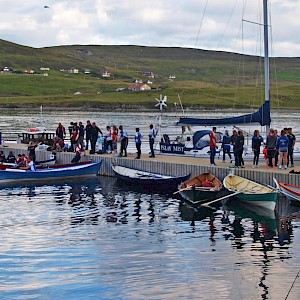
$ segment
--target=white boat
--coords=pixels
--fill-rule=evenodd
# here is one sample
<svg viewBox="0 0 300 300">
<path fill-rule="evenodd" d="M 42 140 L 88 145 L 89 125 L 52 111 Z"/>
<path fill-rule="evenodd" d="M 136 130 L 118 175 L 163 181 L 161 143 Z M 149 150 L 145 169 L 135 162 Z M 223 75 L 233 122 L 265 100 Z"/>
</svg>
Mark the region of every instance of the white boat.
<svg viewBox="0 0 300 300">
<path fill-rule="evenodd" d="M 43 127 L 37 127 L 35 128 L 30 128 L 22 131 L 18 133 L 18 142 L 26 144 L 29 144 L 30 141 L 33 141 L 37 143 L 43 142 L 45 145 L 52 146 L 53 144 L 53 139 L 56 135 L 55 131 L 51 131 L 47 130 Z"/>
</svg>

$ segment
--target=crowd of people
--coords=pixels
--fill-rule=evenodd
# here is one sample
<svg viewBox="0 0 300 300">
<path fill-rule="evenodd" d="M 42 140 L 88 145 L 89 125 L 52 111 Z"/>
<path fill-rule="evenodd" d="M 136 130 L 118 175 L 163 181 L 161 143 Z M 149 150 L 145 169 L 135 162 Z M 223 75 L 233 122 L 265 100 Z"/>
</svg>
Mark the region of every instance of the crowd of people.
<svg viewBox="0 0 300 300">
<path fill-rule="evenodd" d="M 265 142 L 258 129 L 254 131 L 251 145 L 253 153 L 253 168 L 257 168 L 262 147 L 263 145 L 263 150 L 264 158 L 266 162 L 266 166 L 271 168 L 286 169 L 289 167 L 294 167 L 294 159 L 293 155 L 296 138 L 292 131 L 292 128 L 286 128 L 282 129 L 279 135 L 277 130 L 271 128 L 267 136 Z M 234 161 L 235 162 L 234 167 L 239 168 L 245 168 L 243 155 L 245 140 L 243 131 L 239 130 L 233 130 L 231 137 L 226 129 L 222 139 L 222 143 L 221 147 L 223 151 L 223 163 L 226 159 L 227 154 L 232 163 L 231 147 L 233 149 Z M 215 167 L 215 157 L 217 149 L 216 127 L 213 127 L 210 136 L 210 164 Z"/>
<path fill-rule="evenodd" d="M 56 130 L 56 135 L 53 141 L 53 145 L 52 150 L 57 152 L 66 151 L 74 152 L 75 154 L 74 161 L 79 161 L 83 151 L 88 150 L 90 154 L 96 154 L 94 153 L 104 154 L 106 153 L 121 157 L 127 157 L 128 138 L 128 134 L 123 125 L 115 126 L 117 125 L 106 126 L 106 130 L 102 131 L 97 125 L 96 122 L 92 122 L 88 119 L 85 126 L 80 122 L 71 122 L 68 128 L 69 138 L 67 136 L 65 127 L 60 122 Z M 149 136 L 150 158 L 155 157 L 154 150 L 154 143 L 157 132 L 152 124 L 149 125 Z M 139 128 L 136 128 L 134 137 L 137 153 L 136 159 L 140 159 L 141 153 L 142 135 Z M 102 142 L 102 149 L 97 149 L 97 143 Z M 118 152 L 118 141 L 120 144 L 119 154 Z"/>
</svg>

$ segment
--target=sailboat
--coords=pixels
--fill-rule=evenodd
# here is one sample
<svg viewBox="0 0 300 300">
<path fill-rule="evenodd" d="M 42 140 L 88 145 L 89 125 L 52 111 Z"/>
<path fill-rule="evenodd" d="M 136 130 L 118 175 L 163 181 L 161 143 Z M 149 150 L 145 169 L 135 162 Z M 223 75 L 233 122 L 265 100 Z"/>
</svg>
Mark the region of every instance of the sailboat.
<svg viewBox="0 0 300 300">
<path fill-rule="evenodd" d="M 264 103 L 262 105 L 256 112 L 239 116 L 228 118 L 215 119 L 207 118 L 199 118 L 181 117 L 176 125 L 182 126 L 182 129 L 193 126 L 223 126 L 230 125 L 237 126 L 256 123 L 262 126 L 266 126 L 266 132 L 269 132 L 271 123 L 270 104 L 270 97 L 269 66 L 269 52 L 268 39 L 269 41 L 268 31 L 269 27 L 268 22 L 268 0 L 263 0 L 264 36 L 264 75 L 265 97 Z M 211 131 L 206 129 L 207 130 L 202 130 L 196 131 L 190 139 L 185 142 L 181 141 L 175 142 L 170 141 L 168 136 L 164 135 L 160 143 L 159 152 L 165 154 L 184 154 L 189 156 L 204 157 L 209 155 L 209 135 Z M 222 136 L 224 135 L 220 132 L 217 132 L 216 136 L 217 140 L 217 146 L 221 146 Z M 250 149 L 245 154 L 252 158 L 253 156 L 252 149 Z M 221 155 L 220 151 L 217 151 L 217 157 Z"/>
</svg>

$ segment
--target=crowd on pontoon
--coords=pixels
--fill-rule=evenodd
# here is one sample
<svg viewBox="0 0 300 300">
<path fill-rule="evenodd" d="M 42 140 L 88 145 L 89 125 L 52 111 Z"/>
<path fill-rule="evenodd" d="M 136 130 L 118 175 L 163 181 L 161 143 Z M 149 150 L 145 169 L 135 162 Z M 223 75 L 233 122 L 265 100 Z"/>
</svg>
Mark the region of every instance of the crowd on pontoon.
<svg viewBox="0 0 300 300">
<path fill-rule="evenodd" d="M 55 138 L 54 138 L 52 150 L 59 152 L 64 151 L 70 151 L 75 153 L 79 160 L 82 152 L 90 149 L 90 154 L 100 153 L 101 154 L 107 153 L 120 156 L 118 157 L 127 157 L 128 135 L 124 127 L 121 125 L 106 126 L 106 130 L 104 132 L 97 126 L 96 122 L 87 121 L 85 127 L 82 122 L 71 122 L 68 127 L 69 139 L 67 138 L 66 129 L 60 122 L 58 125 Z M 139 128 L 135 128 L 135 132 L 134 139 L 137 151 L 136 159 L 140 159 L 141 153 L 142 134 L 140 132 Z M 156 132 L 153 125 L 150 123 L 149 137 L 150 157 L 155 157 L 154 152 L 154 141 L 156 136 Z M 99 142 L 102 142 L 102 149 L 96 149 Z M 120 150 L 118 154 L 118 142 L 120 142 Z"/>
<path fill-rule="evenodd" d="M 286 169 L 289 167 L 294 167 L 294 157 L 293 155 L 296 138 L 292 131 L 292 128 L 284 128 L 278 135 L 278 131 L 271 128 L 267 136 L 265 142 L 259 131 L 260 130 L 255 130 L 252 138 L 252 150 L 254 155 L 253 160 L 253 168 L 257 168 L 261 151 L 261 147 L 264 146 L 263 150 L 264 158 L 266 162 L 266 166 L 271 168 Z M 224 163 L 227 155 L 232 163 L 231 147 L 233 148 L 234 160 L 234 167 L 239 168 L 244 168 L 244 162 L 243 155 L 245 138 L 242 130 L 233 130 L 231 137 L 226 129 L 222 140 L 223 160 Z M 216 151 L 218 147 L 216 137 L 216 127 L 213 127 L 210 137 L 210 163 L 213 167 L 215 164 L 215 159 Z"/>
</svg>

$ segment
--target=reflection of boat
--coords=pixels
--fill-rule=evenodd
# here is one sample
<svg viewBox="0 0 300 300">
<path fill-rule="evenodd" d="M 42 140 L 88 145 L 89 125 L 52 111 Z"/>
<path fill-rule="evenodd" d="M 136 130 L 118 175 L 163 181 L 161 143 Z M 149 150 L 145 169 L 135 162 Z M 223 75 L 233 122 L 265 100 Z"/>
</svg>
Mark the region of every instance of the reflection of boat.
<svg viewBox="0 0 300 300">
<path fill-rule="evenodd" d="M 267 208 L 274 211 L 278 197 L 278 191 L 258 183 L 242 177 L 233 174 L 229 174 L 224 178 L 223 183 L 224 186 L 228 191 L 236 193 L 235 198 L 244 202 L 248 202 L 248 203 Z"/>
<path fill-rule="evenodd" d="M 278 182 L 275 178 L 273 178 L 276 185 L 279 190 L 290 199 L 290 200 L 295 201 L 300 204 L 300 186 L 298 186 L 291 184 L 287 184 L 282 182 Z"/>
<path fill-rule="evenodd" d="M 159 190 L 173 191 L 177 189 L 178 185 L 182 182 L 186 180 L 190 177 L 190 174 L 181 176 L 174 176 L 164 175 L 157 173 L 148 172 L 136 169 L 116 165 L 112 165 L 112 168 L 117 178 L 121 180 L 127 184 L 133 186 L 141 186 L 150 189 L 154 191 Z"/>
<path fill-rule="evenodd" d="M 67 177 L 76 177 L 92 175 L 96 175 L 98 172 L 102 163 L 102 161 L 98 162 L 89 162 L 73 164 L 59 165 L 46 168 L 37 169 L 34 171 L 21 169 L 11 168 L 3 170 L 0 170 L 0 183 L 8 182 L 12 181 L 41 180 L 56 178 Z"/>
<path fill-rule="evenodd" d="M 178 190 L 180 194 L 184 199 L 189 201 L 193 203 L 199 203 L 208 201 L 214 199 L 222 188 L 222 183 L 217 177 L 212 174 L 208 172 L 203 173 L 198 175 L 184 182 L 179 185 Z"/>
<path fill-rule="evenodd" d="M 278 226 L 278 218 L 274 210 L 267 209 L 262 207 L 259 207 L 251 205 L 245 203 L 243 206 L 239 205 L 233 201 L 228 201 L 224 206 L 225 211 L 226 210 L 233 211 L 235 215 L 235 216 L 239 216 L 240 218 L 245 219 L 249 218 L 253 220 L 255 223 L 259 223 L 266 227 L 268 230 L 273 231 L 273 232 L 277 230 Z"/>
<path fill-rule="evenodd" d="M 214 209 L 210 207 L 206 207 L 196 208 L 187 204 L 186 202 L 181 202 L 179 206 L 179 210 L 182 220 L 187 221 L 199 221 L 203 220 L 207 218 L 213 217 L 214 215 L 215 210 Z"/>
</svg>

